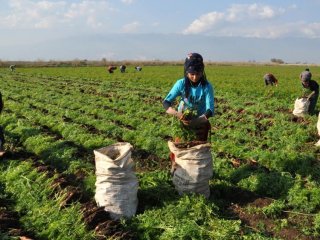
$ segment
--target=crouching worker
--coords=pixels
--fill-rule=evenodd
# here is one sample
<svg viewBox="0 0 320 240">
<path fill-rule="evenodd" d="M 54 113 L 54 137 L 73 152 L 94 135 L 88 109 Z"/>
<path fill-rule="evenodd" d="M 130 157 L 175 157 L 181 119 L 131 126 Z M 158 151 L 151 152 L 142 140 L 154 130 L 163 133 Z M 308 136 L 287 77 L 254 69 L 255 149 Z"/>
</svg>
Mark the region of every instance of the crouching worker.
<svg viewBox="0 0 320 240">
<path fill-rule="evenodd" d="M 0 125 L 0 157 L 2 157 L 5 153 L 4 146 L 5 140 L 3 130 L 3 129 Z M 0 93 L 0 114 L 2 111 L 4 103 L 3 105 L 2 95 L 0 91 Z"/>
<path fill-rule="evenodd" d="M 176 117 L 188 128 L 196 133 L 196 140 L 201 141 L 207 141 L 209 131 L 211 127 L 208 118 L 212 117 L 214 112 L 214 98 L 213 87 L 206 77 L 204 69 L 203 57 L 197 53 L 190 53 L 185 60 L 184 67 L 184 77 L 178 80 L 177 81 L 164 100 L 163 105 L 167 113 Z M 181 99 L 177 110 L 172 105 L 178 96 Z M 194 116 L 189 117 L 190 111 L 194 111 Z"/>
<path fill-rule="evenodd" d="M 264 75 L 265 86 L 266 85 L 267 87 L 270 83 L 271 86 L 275 85 L 276 86 L 278 85 L 278 81 L 276 77 L 272 74 L 270 73 L 268 73 Z"/>
<path fill-rule="evenodd" d="M 212 117 L 214 113 L 214 92 L 213 87 L 206 77 L 202 55 L 195 53 L 190 53 L 185 60 L 184 67 L 184 77 L 178 80 L 177 81 L 163 101 L 163 105 L 167 113 L 174 116 L 181 121 L 182 125 L 188 130 L 195 133 L 195 140 L 200 141 L 207 141 L 209 132 L 211 128 L 208 118 Z M 174 154 L 170 152 L 170 158 L 172 162 L 172 172 L 174 169 Z M 173 104 L 177 98 L 179 98 L 178 110 L 174 108 Z M 194 116 L 190 116 L 190 112 L 194 112 Z M 174 139 L 175 142 L 179 142 L 179 139 Z"/>
<path fill-rule="evenodd" d="M 300 78 L 304 92 L 304 98 L 305 96 L 310 103 L 308 108 L 308 112 L 311 116 L 312 115 L 315 113 L 315 109 L 319 95 L 319 87 L 318 83 L 314 80 L 311 79 L 312 75 L 310 71 L 304 71 L 300 74 Z"/>
<path fill-rule="evenodd" d="M 111 65 L 109 67 L 108 65 L 107 71 L 110 73 L 112 73 L 118 68 L 112 65 Z"/>
<path fill-rule="evenodd" d="M 210 195 L 209 181 L 213 174 L 213 167 L 211 151 L 211 144 L 207 142 L 209 132 L 211 128 L 208 118 L 212 117 L 214 113 L 214 98 L 213 87 L 207 79 L 204 70 L 204 65 L 202 56 L 197 53 L 192 53 L 187 56 L 184 65 L 184 77 L 178 80 L 174 85 L 164 100 L 163 105 L 167 113 L 176 117 L 178 119 L 173 119 L 173 123 L 177 123 L 184 130 L 181 132 L 193 133 L 190 138 L 183 135 L 182 139 L 178 140 L 174 138 L 174 142 L 169 141 L 168 146 L 170 151 L 171 169 L 172 181 L 179 194 L 190 193 L 202 194 L 208 199 Z M 177 109 L 173 105 L 177 97 L 179 101 Z"/>
</svg>

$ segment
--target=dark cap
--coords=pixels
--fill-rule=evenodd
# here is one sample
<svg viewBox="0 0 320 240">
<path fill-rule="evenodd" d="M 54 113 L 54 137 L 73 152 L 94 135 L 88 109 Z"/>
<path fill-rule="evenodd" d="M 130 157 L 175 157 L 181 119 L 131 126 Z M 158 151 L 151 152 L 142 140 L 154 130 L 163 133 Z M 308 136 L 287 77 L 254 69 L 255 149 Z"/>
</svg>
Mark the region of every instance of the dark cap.
<svg viewBox="0 0 320 240">
<path fill-rule="evenodd" d="M 201 65 L 193 65 L 189 66 L 186 70 L 187 73 L 199 73 L 203 71 L 203 66 Z"/>
<path fill-rule="evenodd" d="M 203 59 L 201 55 L 197 53 L 189 53 L 187 56 L 187 57 L 184 64 L 185 72 L 191 73 L 202 72 L 204 69 Z"/>
<path fill-rule="evenodd" d="M 302 82 L 306 82 L 311 80 L 311 76 L 312 76 L 310 72 L 308 71 L 304 71 L 300 74 L 300 78 Z"/>
<path fill-rule="evenodd" d="M 198 53 L 189 53 L 187 56 L 186 61 L 189 60 L 197 61 L 199 62 L 203 62 L 203 57 Z"/>
</svg>

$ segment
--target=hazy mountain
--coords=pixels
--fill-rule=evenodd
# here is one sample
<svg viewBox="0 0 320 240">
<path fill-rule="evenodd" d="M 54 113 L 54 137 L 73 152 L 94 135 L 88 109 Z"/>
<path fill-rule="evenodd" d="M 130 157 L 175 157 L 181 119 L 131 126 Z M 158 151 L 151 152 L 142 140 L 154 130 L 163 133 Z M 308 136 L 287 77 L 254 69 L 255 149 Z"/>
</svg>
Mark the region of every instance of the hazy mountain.
<svg viewBox="0 0 320 240">
<path fill-rule="evenodd" d="M 196 35 L 160 34 L 124 34 L 104 35 L 98 35 L 76 36 L 71 37 L 57 36 L 48 40 L 40 39 L 37 44 L 20 43 L 16 42 L 6 46 L 0 45 L 0 58 L 3 60 L 66 60 L 79 59 L 98 60 L 104 58 L 111 60 L 183 60 L 187 53 L 192 51 L 201 53 L 207 61 L 256 61 L 261 62 L 270 61 L 271 58 L 278 58 L 290 63 L 302 62 L 311 63 L 320 63 L 320 47 L 318 39 L 295 38 L 271 39 L 230 37 L 213 37 Z M 311 52 L 307 49 L 313 49 Z"/>
</svg>

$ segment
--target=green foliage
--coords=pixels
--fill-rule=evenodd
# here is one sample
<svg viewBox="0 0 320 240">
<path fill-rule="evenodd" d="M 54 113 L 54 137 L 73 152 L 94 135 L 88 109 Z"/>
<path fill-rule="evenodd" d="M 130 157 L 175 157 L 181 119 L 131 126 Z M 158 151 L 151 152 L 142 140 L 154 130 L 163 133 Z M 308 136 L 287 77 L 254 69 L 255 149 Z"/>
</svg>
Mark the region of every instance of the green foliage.
<svg viewBox="0 0 320 240">
<path fill-rule="evenodd" d="M 285 201 L 281 200 L 276 200 L 269 205 L 263 208 L 263 213 L 274 218 L 278 217 L 282 215 L 282 211 L 284 210 L 286 206 Z"/>
<path fill-rule="evenodd" d="M 184 125 L 180 120 L 175 117 L 173 117 L 172 120 L 171 128 L 172 132 L 172 138 L 175 140 L 177 137 L 180 141 L 181 142 L 187 142 L 195 140 L 196 136 L 194 131 Z"/>
<path fill-rule="evenodd" d="M 238 185 L 243 188 L 247 189 L 253 192 L 255 192 L 259 194 L 263 194 L 269 197 L 285 197 L 288 191 L 291 187 L 293 184 L 293 180 L 291 177 L 284 173 L 280 174 L 276 172 L 267 173 L 265 172 L 258 172 L 256 173 L 251 173 L 252 175 L 239 181 Z"/>
<path fill-rule="evenodd" d="M 298 211 L 302 211 L 306 213 L 313 213 L 317 211 L 318 212 L 320 208 L 320 191 L 319 184 L 313 181 L 309 178 L 302 179 L 301 176 L 297 175 L 296 180 L 293 187 L 289 190 L 287 198 L 288 202 L 288 206 L 292 207 L 294 210 Z"/>
<path fill-rule="evenodd" d="M 187 126 L 183 124 L 183 122 L 175 117 L 173 117 L 172 120 L 171 128 L 172 132 L 172 138 L 175 140 L 177 138 L 182 142 L 187 142 L 191 141 L 196 140 L 196 134 L 194 130 Z M 182 119 L 187 120 L 192 120 L 192 119 L 196 118 L 197 115 L 196 110 L 188 108 L 183 112 L 183 116 Z"/>
<path fill-rule="evenodd" d="M 320 213 L 317 213 L 314 219 L 314 231 L 316 236 L 320 236 Z"/>
<path fill-rule="evenodd" d="M 294 100 L 301 95 L 301 85 L 298 76 L 305 66 L 273 65 L 221 65 L 207 64 L 206 75 L 215 88 L 215 116 L 210 119 L 212 126 L 211 142 L 214 159 L 214 177 L 211 181 L 211 198 L 206 201 L 195 196 L 180 197 L 174 189 L 168 169 L 169 165 L 167 140 L 171 137 L 179 137 L 187 142 L 194 136 L 183 129 L 179 120 L 169 118 L 162 106 L 161 102 L 176 80 L 181 77 L 181 66 L 146 66 L 143 72 L 128 71 L 124 74 L 117 72 L 107 75 L 104 67 L 58 68 L 21 68 L 13 74 L 8 74 L 6 69 L 0 69 L 2 85 L 1 90 L 5 104 L 0 120 L 0 125 L 4 127 L 7 140 L 5 147 L 10 153 L 1 163 L 0 181 L 6 184 L 1 193 L 10 195 L 15 208 L 21 216 L 20 220 L 25 228 L 46 238 L 61 239 L 67 235 L 70 239 L 90 239 L 93 233 L 86 229 L 79 213 L 79 204 L 72 204 L 64 209 L 58 207 L 64 196 L 64 191 L 54 194 L 49 186 L 54 179 L 33 170 L 35 166 L 23 162 L 28 158 L 46 165 L 56 173 L 71 176 L 84 175 L 77 183 L 83 195 L 93 197 L 95 185 L 93 150 L 117 142 L 130 142 L 137 152 L 144 152 L 144 161 L 139 162 L 139 204 L 137 216 L 123 224 L 140 236 L 153 239 L 272 239 L 264 233 L 267 226 L 262 222 L 256 229 L 239 219 L 227 220 L 231 202 L 246 199 L 239 193 L 234 200 L 234 190 L 247 190 L 265 197 L 272 197 L 277 200 L 262 210 L 276 226 L 293 228 L 301 234 L 319 236 L 319 222 L 320 200 L 319 191 L 320 175 L 319 150 L 313 145 L 318 139 L 315 116 L 307 116 L 299 120 L 292 115 Z M 291 222 L 281 215 L 283 210 L 296 211 L 310 215 L 310 222 L 314 222 L 314 228 L 300 225 L 291 226 Z M 265 87 L 262 77 L 266 72 L 272 72 L 279 80 L 279 87 Z M 318 79 L 319 66 L 312 66 L 313 76 Z M 233 161 L 239 161 L 239 166 L 234 166 Z M 215 204 L 219 204 L 219 212 Z"/>
<path fill-rule="evenodd" d="M 92 233 L 87 231 L 82 220 L 82 217 L 79 204 L 73 204 L 66 208 L 61 209 L 60 205 L 65 197 L 66 192 L 62 192 L 54 195 L 54 198 L 50 198 L 54 193 L 51 187 L 53 179 L 48 179 L 45 173 L 39 174 L 29 163 L 25 162 L 23 163 L 12 163 L 6 170 L 1 172 L 0 181 L 5 182 L 7 192 L 14 196 L 16 203 L 15 210 L 24 214 L 21 218 L 21 220 L 25 229 L 36 233 L 39 238 L 52 239 L 94 239 Z"/>
<path fill-rule="evenodd" d="M 131 224 L 139 234 L 139 239 L 237 239 L 236 236 L 238 236 L 240 227 L 240 221 L 232 221 L 217 219 L 215 213 L 218 209 L 214 204 L 209 202 L 202 196 L 189 196 L 185 195 L 177 201 L 166 205 L 161 209 L 157 209 L 145 211 L 143 215 L 138 215 L 133 219 Z"/>
<path fill-rule="evenodd" d="M 261 234 L 252 232 L 250 232 L 248 233 L 241 238 L 241 239 L 246 240 L 280 240 L 277 238 L 273 238 L 269 236 L 265 236 Z"/>
<path fill-rule="evenodd" d="M 162 206 L 166 202 L 176 201 L 179 197 L 176 191 L 174 191 L 174 187 L 171 181 L 171 176 L 168 171 L 154 171 L 152 172 L 147 172 L 142 174 L 138 174 L 139 182 L 139 190 L 138 194 L 139 204 L 144 209 L 152 209 L 156 207 Z"/>
<path fill-rule="evenodd" d="M 16 237 L 10 236 L 4 233 L 1 233 L 0 231 L 0 239 L 3 240 L 19 240 L 20 238 L 21 237 Z"/>
</svg>

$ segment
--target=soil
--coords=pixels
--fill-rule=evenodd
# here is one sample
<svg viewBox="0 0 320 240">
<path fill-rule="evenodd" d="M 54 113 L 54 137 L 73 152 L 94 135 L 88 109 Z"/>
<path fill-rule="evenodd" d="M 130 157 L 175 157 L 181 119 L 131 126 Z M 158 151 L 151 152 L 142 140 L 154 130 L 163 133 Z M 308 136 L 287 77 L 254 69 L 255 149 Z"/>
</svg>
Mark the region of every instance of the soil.
<svg viewBox="0 0 320 240">
<path fill-rule="evenodd" d="M 3 203 L 3 199 L 1 199 L 0 218 L 0 232 L 6 233 L 8 235 L 14 237 L 18 237 L 21 239 L 30 240 L 34 239 L 30 236 L 33 235 L 23 230 L 19 221 L 19 216 L 17 212 L 11 211 L 6 208 Z"/>
<path fill-rule="evenodd" d="M 125 231 L 122 227 L 119 220 L 111 220 L 108 213 L 104 209 L 104 207 L 98 207 L 94 201 L 91 201 L 83 204 L 82 209 L 84 217 L 84 220 L 87 225 L 89 229 L 94 229 L 95 233 L 96 233 L 97 239 L 105 239 L 109 238 L 114 239 L 129 239 L 127 240 L 135 239 L 134 234 L 129 231 Z"/>
<path fill-rule="evenodd" d="M 288 222 L 285 227 L 281 227 L 279 222 L 277 222 L 273 219 L 268 217 L 261 212 L 258 211 L 254 213 L 248 211 L 245 207 L 249 207 L 261 208 L 269 205 L 273 201 L 267 198 L 259 198 L 245 206 L 241 206 L 237 204 L 230 205 L 230 210 L 235 214 L 236 214 L 241 221 L 250 228 L 258 232 L 263 232 L 266 236 L 288 240 L 296 239 L 303 240 L 315 240 L 319 238 L 307 236 L 301 232 L 296 228 L 294 223 L 289 221 Z"/>
<path fill-rule="evenodd" d="M 136 164 L 136 172 L 145 172 L 159 170 L 167 170 L 170 164 L 169 156 L 167 159 L 160 158 L 156 155 L 148 151 L 141 149 L 134 148 L 132 152 L 132 157 L 134 161 Z M 169 151 L 168 154 L 169 155 Z"/>
<path fill-rule="evenodd" d="M 281 217 L 277 220 L 267 216 L 258 210 L 269 205 L 274 201 L 274 199 L 263 197 L 249 191 L 235 187 L 226 190 L 224 189 L 217 193 L 213 189 L 213 194 L 218 195 L 223 201 L 223 213 L 227 218 L 236 219 L 240 219 L 243 225 L 243 230 L 248 229 L 251 231 L 257 232 L 266 236 L 274 238 L 279 238 L 285 240 L 291 240 L 295 239 L 304 240 L 315 240 L 319 238 L 306 235 L 298 229 L 308 226 L 311 227 L 312 222 L 309 216 L 295 215 L 291 213 L 290 217 L 287 213 L 283 213 Z M 279 219 L 287 219 L 287 224 L 281 227 Z"/>
<path fill-rule="evenodd" d="M 305 125 L 309 124 L 311 122 L 307 121 L 304 117 L 295 116 L 293 115 L 292 114 L 291 119 L 292 122 L 301 123 Z"/>
</svg>

